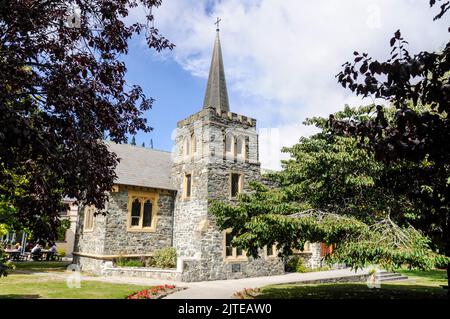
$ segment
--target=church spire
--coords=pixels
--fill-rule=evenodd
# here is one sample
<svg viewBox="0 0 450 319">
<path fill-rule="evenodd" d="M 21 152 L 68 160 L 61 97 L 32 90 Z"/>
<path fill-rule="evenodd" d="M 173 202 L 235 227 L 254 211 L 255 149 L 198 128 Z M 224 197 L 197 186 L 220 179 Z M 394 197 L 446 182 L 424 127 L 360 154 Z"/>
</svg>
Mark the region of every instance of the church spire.
<svg viewBox="0 0 450 319">
<path fill-rule="evenodd" d="M 211 63 L 205 96 L 203 106 L 204 109 L 210 107 L 214 108 L 218 111 L 230 111 L 224 69 L 219 36 L 219 25 L 220 19 L 217 19 L 216 26 L 217 24 L 216 33 L 216 37 L 212 57 Z"/>
</svg>

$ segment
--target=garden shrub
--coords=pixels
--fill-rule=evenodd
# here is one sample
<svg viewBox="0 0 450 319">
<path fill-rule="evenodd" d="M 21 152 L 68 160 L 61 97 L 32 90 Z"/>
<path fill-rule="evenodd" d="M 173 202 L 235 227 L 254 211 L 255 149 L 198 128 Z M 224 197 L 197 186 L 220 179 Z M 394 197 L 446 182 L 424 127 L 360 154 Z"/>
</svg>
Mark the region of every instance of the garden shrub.
<svg viewBox="0 0 450 319">
<path fill-rule="evenodd" d="M 295 255 L 293 256 L 289 256 L 285 265 L 285 271 L 288 272 L 298 272 L 302 273 L 312 271 L 304 265 L 304 259 L 300 257 Z"/>
<path fill-rule="evenodd" d="M 160 268 L 175 268 L 176 266 L 177 257 L 175 248 L 171 247 L 166 247 L 168 248 L 163 248 L 155 251 L 155 252 L 152 259 L 153 265 L 151 265 Z"/>
<path fill-rule="evenodd" d="M 65 257 L 66 255 L 66 251 L 62 249 L 57 249 L 57 254 L 62 257 Z"/>
<path fill-rule="evenodd" d="M 7 255 L 3 250 L 1 246 L 0 249 L 0 277 L 5 276 L 7 275 L 7 271 L 10 267 L 10 265 L 7 260 Z"/>
<path fill-rule="evenodd" d="M 123 267 L 144 267 L 145 265 L 145 263 L 140 260 L 136 259 L 129 259 L 121 257 L 119 257 L 115 262 L 116 266 Z"/>
</svg>

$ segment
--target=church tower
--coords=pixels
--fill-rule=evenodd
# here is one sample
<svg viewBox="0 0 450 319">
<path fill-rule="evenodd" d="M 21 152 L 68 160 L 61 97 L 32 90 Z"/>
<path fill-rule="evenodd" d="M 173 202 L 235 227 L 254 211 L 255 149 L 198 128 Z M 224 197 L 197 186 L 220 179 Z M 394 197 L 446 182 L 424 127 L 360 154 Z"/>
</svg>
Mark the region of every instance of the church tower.
<svg viewBox="0 0 450 319">
<path fill-rule="evenodd" d="M 219 231 L 216 225 L 214 216 L 208 213 L 209 200 L 214 199 L 231 202 L 235 201 L 238 194 L 246 189 L 249 182 L 260 178 L 260 164 L 258 154 L 258 138 L 255 119 L 231 112 L 229 102 L 218 28 L 217 28 L 205 96 L 202 110 L 177 123 L 177 127 L 173 159 L 172 178 L 177 189 L 174 212 L 173 244 L 177 251 L 183 272 L 183 281 L 213 280 L 277 274 L 284 273 L 283 265 L 273 251 L 273 247 L 264 250 L 261 258 L 255 259 L 246 256 L 244 251 L 230 246 L 231 238 L 226 231 Z"/>
</svg>

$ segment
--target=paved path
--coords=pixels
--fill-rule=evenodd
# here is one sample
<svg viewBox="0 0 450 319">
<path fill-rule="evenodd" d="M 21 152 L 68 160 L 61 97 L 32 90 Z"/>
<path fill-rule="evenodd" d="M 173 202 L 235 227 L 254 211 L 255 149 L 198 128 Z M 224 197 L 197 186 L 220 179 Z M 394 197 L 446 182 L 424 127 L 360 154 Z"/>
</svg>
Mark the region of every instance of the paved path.
<svg viewBox="0 0 450 319">
<path fill-rule="evenodd" d="M 327 279 L 351 276 L 368 274 L 366 270 L 356 272 L 349 269 L 343 269 L 339 270 L 305 273 L 292 273 L 274 276 L 249 278 L 230 280 L 209 281 L 190 283 L 186 283 L 188 289 L 177 292 L 167 296 L 166 299 L 227 299 L 232 298 L 233 293 L 244 289 L 245 288 L 255 288 L 273 284 L 291 283 L 314 280 Z"/>
<path fill-rule="evenodd" d="M 149 285 L 147 286 L 166 284 L 174 284 L 178 286 L 188 288 L 167 296 L 166 299 L 229 299 L 233 297 L 234 292 L 242 290 L 245 288 L 256 288 L 268 285 L 275 284 L 302 282 L 314 280 L 329 279 L 368 274 L 367 270 L 360 270 L 356 272 L 349 269 L 336 270 L 305 273 L 292 273 L 281 275 L 228 280 L 209 281 L 197 282 L 177 282 L 135 277 L 115 276 L 110 277 L 85 275 L 81 275 L 81 281 L 95 281 L 142 285 Z M 35 275 L 40 275 L 47 276 L 51 279 L 56 279 L 65 280 L 70 273 L 64 272 L 32 272 L 24 271 L 21 273 L 32 273 Z"/>
</svg>

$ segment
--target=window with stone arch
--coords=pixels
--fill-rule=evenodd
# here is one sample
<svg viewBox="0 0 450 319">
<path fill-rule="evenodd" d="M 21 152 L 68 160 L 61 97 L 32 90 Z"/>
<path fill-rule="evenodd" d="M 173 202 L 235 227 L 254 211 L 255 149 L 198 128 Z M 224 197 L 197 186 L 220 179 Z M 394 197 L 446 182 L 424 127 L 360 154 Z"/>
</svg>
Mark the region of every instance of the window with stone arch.
<svg viewBox="0 0 450 319">
<path fill-rule="evenodd" d="M 187 157 L 190 155 L 190 138 L 186 137 L 185 136 L 183 143 L 183 154 L 186 158 Z"/>
<path fill-rule="evenodd" d="M 190 141 L 191 151 L 190 153 L 193 157 L 196 154 L 197 150 L 197 146 L 195 134 L 196 133 L 192 132 L 190 137 Z"/>
<path fill-rule="evenodd" d="M 234 238 L 231 233 L 232 229 L 228 229 L 224 231 L 224 256 L 225 260 L 247 260 L 247 255 L 245 251 L 241 248 L 232 246 L 232 241 Z"/>
<path fill-rule="evenodd" d="M 246 154 L 246 146 L 245 137 L 243 136 L 239 136 L 236 141 L 236 154 L 238 159 L 245 160 Z"/>
<path fill-rule="evenodd" d="M 94 226 L 94 222 L 95 208 L 93 205 L 88 205 L 90 206 L 86 206 L 84 210 L 84 225 L 83 229 L 85 232 L 89 232 L 93 231 Z"/>
<path fill-rule="evenodd" d="M 128 196 L 128 216 L 127 231 L 136 232 L 153 232 L 156 230 L 157 214 L 157 207 L 158 195 L 151 193 L 131 191 L 130 189 Z"/>
<path fill-rule="evenodd" d="M 234 135 L 230 132 L 226 134 L 225 141 L 225 149 L 226 157 L 229 158 L 234 158 L 235 146 L 235 139 Z"/>
</svg>

